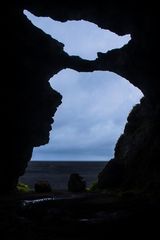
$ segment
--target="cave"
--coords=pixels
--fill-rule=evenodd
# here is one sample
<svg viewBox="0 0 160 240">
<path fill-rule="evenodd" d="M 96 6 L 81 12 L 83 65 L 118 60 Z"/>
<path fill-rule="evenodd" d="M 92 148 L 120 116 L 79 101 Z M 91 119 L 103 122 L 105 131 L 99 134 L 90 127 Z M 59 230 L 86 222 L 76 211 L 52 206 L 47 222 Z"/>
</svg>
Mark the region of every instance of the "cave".
<svg viewBox="0 0 160 240">
<path fill-rule="evenodd" d="M 103 71 L 95 71 L 91 73 L 81 73 L 68 69 L 64 69 L 52 77 L 50 80 L 51 87 L 61 93 L 63 97 L 63 102 L 56 113 L 54 124 L 54 128 L 50 133 L 50 139 L 48 144 L 37 148 L 33 148 L 32 160 L 77 161 L 107 161 L 113 157 L 115 143 L 122 132 L 129 112 L 142 96 L 141 92 L 126 80 L 114 73 Z M 32 23 L 32 24 L 51 36 L 64 44 L 64 51 L 71 56 L 78 56 L 84 59 L 91 60 L 95 60 L 97 56 L 97 52 L 106 52 L 115 48 L 120 48 L 130 41 L 130 35 L 121 36 L 106 30 L 100 28 L 95 24 L 85 21 L 68 21 L 63 23 L 47 17 L 37 17 L 25 10 L 24 14 Z"/>
<path fill-rule="evenodd" d="M 2 23 L 3 36 L 2 41 L 2 82 L 1 101 L 2 105 L 1 112 L 2 129 L 1 154 L 3 156 L 1 161 L 0 176 L 1 201 L 2 205 L 1 211 L 5 219 L 13 219 L 7 223 L 3 222 L 2 229 L 6 235 L 6 225 L 8 229 L 8 234 L 23 237 L 23 230 L 27 233 L 26 237 L 33 233 L 33 239 L 45 239 L 44 234 L 50 233 L 50 240 L 54 234 L 47 226 L 49 219 L 56 225 L 55 229 L 57 240 L 65 237 L 58 226 L 63 222 L 64 231 L 70 239 L 75 239 L 77 230 L 81 237 L 99 235 L 99 231 L 103 231 L 104 235 L 109 234 L 116 234 L 115 229 L 119 231 L 120 236 L 128 236 L 124 230 L 125 225 L 134 235 L 141 234 L 146 237 L 149 233 L 153 235 L 159 233 L 156 218 L 159 214 L 160 164 L 159 165 L 160 150 L 159 145 L 160 141 L 159 126 L 160 111 L 159 96 L 160 89 L 157 71 L 158 67 L 156 55 L 158 51 L 157 25 L 158 21 L 158 3 L 145 2 L 142 6 L 135 1 L 131 3 L 108 1 L 105 6 L 101 1 L 83 4 L 79 2 L 54 2 L 50 0 L 29 1 L 23 0 L 4 3 L 5 7 L 3 13 L 4 19 Z M 60 212 L 47 201 L 47 206 L 52 209 L 53 217 L 47 212 L 45 203 L 37 204 L 37 208 L 31 206 L 26 210 L 21 207 L 17 213 L 14 200 L 11 205 L 10 200 L 14 198 L 14 193 L 19 177 L 23 175 L 32 155 L 33 148 L 48 143 L 49 139 L 48 133 L 55 113 L 62 100 L 61 94 L 51 88 L 48 81 L 54 75 L 67 67 L 80 72 L 107 71 L 113 72 L 123 77 L 141 90 L 144 96 L 139 103 L 133 108 L 128 117 L 124 131 L 116 143 L 114 156 L 98 176 L 98 188 L 102 190 L 108 190 L 108 197 L 96 195 L 96 205 L 91 199 L 87 201 L 73 200 L 65 202 Z M 99 52 L 95 60 L 84 60 L 77 56 L 69 56 L 64 50 L 64 45 L 48 35 L 44 35 L 42 31 L 34 27 L 23 15 L 24 8 L 37 16 L 47 16 L 59 21 L 76 20 L 86 20 L 96 24 L 103 29 L 107 29 L 121 36 L 127 34 L 131 34 L 131 42 L 119 49 L 111 50 L 105 53 Z M 118 191 L 119 197 L 114 198 L 109 193 Z M 6 193 L 10 194 L 6 203 L 3 198 Z M 24 230 L 26 225 L 31 229 L 28 233 Z M 61 204 L 56 201 L 55 206 L 59 209 Z M 66 208 L 73 213 L 67 216 Z M 81 229 L 86 231 L 83 236 Z M 35 223 L 37 228 L 33 229 Z M 141 226 L 142 221 L 145 227 Z M 105 216 L 104 211 L 108 211 Z M 93 219 L 88 222 L 88 218 Z M 85 217 L 87 212 L 87 221 Z"/>
</svg>

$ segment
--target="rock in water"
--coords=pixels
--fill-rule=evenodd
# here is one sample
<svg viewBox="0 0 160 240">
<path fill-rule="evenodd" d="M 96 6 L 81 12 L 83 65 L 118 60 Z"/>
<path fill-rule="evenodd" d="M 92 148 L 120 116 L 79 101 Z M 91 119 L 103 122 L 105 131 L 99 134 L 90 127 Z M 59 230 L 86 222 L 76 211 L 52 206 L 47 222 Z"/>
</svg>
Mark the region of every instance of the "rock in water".
<svg viewBox="0 0 160 240">
<path fill-rule="evenodd" d="M 73 192 L 84 192 L 86 189 L 86 182 L 84 181 L 82 176 L 81 176 L 77 173 L 72 173 L 70 176 L 68 183 L 68 191 Z"/>
</svg>

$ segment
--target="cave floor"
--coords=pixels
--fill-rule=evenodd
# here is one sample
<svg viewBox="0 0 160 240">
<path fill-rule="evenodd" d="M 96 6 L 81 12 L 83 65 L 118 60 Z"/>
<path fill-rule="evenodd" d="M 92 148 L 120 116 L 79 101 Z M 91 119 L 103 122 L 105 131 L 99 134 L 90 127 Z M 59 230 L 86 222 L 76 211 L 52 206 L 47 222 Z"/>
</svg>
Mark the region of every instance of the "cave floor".
<svg viewBox="0 0 160 240">
<path fill-rule="evenodd" d="M 123 196 L 117 196 L 107 193 L 72 193 L 57 191 L 58 192 L 48 194 L 22 193 L 4 195 L 0 197 L 0 225 L 1 239 L 11 239 L 11 237 L 17 239 L 43 240 L 58 239 L 89 239 L 95 237 L 99 237 L 106 240 L 106 236 L 118 237 L 128 238 L 139 236 L 147 236 L 152 235 L 152 239 L 157 238 L 157 233 L 159 233 L 159 214 L 160 212 L 159 201 L 131 194 L 127 194 Z"/>
</svg>

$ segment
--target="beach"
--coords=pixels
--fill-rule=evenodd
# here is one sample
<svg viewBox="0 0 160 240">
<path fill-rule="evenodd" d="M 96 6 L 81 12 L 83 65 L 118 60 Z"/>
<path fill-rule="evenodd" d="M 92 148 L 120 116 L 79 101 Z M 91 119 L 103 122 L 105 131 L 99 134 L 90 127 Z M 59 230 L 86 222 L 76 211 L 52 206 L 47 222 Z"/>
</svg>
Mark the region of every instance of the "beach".
<svg viewBox="0 0 160 240">
<path fill-rule="evenodd" d="M 86 181 L 87 187 L 91 186 L 93 182 L 97 181 L 97 177 L 99 173 L 100 173 L 107 163 L 107 161 L 54 161 L 32 161 L 30 162 L 29 162 L 28 166 L 24 175 L 20 177 L 19 181 L 24 183 L 28 185 L 32 188 L 34 188 L 34 184 L 40 180 L 44 181 L 48 181 L 53 189 L 58 190 L 67 190 L 67 184 L 71 173 L 77 173 L 81 175 L 84 179 Z"/>
</svg>

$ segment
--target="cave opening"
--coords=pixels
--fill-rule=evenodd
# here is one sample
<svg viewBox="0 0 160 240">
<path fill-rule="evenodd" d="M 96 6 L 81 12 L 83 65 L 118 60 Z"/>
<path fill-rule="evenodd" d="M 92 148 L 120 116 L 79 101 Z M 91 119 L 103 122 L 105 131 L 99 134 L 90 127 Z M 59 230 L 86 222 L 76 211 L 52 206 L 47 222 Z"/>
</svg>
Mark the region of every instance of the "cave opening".
<svg viewBox="0 0 160 240">
<path fill-rule="evenodd" d="M 44 146 L 34 148 L 32 158 L 32 162 L 37 160 L 42 161 L 102 161 L 102 162 L 109 160 L 113 157 L 115 144 L 118 138 L 122 133 L 129 112 L 134 105 L 139 102 L 142 95 L 141 91 L 133 86 L 127 81 L 118 75 L 110 72 L 97 71 L 90 73 L 79 73 L 70 69 L 65 69 L 55 75 L 50 79 L 50 83 L 53 88 L 62 94 L 63 98 L 63 102 L 56 113 L 54 127 L 50 134 L 50 140 L 48 144 Z M 129 34 L 121 37 L 106 30 L 100 29 L 94 24 L 84 21 L 71 21 L 64 23 L 54 21 L 48 18 L 39 18 L 24 10 L 24 14 L 31 20 L 34 25 L 64 44 L 64 50 L 70 55 L 76 55 L 89 60 L 95 59 L 98 52 L 105 52 L 116 48 L 120 48 L 130 40 Z M 99 168 L 96 169 L 98 174 Z M 104 166 L 104 162 L 101 168 Z"/>
<path fill-rule="evenodd" d="M 108 1 L 104 4 L 98 0 L 91 3 L 55 1 L 29 1 L 23 0 L 21 1 L 4 2 L 2 28 L 2 72 L 1 109 L 1 155 L 5 157 L 1 158 L 0 179 L 0 184 L 1 239 L 74 239 L 86 239 L 103 236 L 122 237 L 127 239 L 131 232 L 133 236 L 159 236 L 159 224 L 160 176 L 160 123 L 159 83 L 158 72 L 159 67 L 157 59 L 158 45 L 157 31 L 158 27 L 158 4 L 147 2 L 138 5 L 136 1 L 126 3 L 114 1 Z M 90 178 L 93 167 L 99 172 L 98 179 L 91 191 L 84 191 L 77 194 L 67 191 L 56 191 L 56 189 L 64 190 L 64 182 L 67 186 L 67 174 L 71 171 L 77 172 L 77 165 L 73 168 L 72 162 L 59 161 L 59 167 L 51 161 L 46 162 L 46 156 L 41 162 L 41 168 L 37 168 L 36 161 L 30 161 L 33 148 L 37 150 L 42 149 L 38 145 L 47 144 L 49 137 L 51 118 L 46 105 L 49 93 L 53 93 L 51 104 L 53 108 L 52 115 L 56 112 L 53 132 L 56 139 L 56 129 L 62 127 L 64 120 L 67 126 L 72 125 L 75 130 L 79 129 L 73 122 L 73 117 L 76 117 L 79 124 L 83 123 L 80 128 L 81 132 L 75 132 L 78 137 L 74 140 L 75 145 L 80 138 L 80 134 L 87 133 L 86 140 L 89 135 L 83 120 L 86 115 L 89 128 L 100 112 L 103 120 L 110 130 L 115 130 L 121 118 L 118 114 L 122 112 L 125 104 L 130 102 L 131 90 L 122 93 L 118 82 L 128 83 L 125 79 L 140 89 L 144 95 L 139 103 L 135 105 L 127 117 L 123 133 L 116 143 L 114 156 L 107 164 L 107 142 L 104 147 L 106 160 L 102 172 L 97 166 L 100 161 L 86 162 L 81 165 Z M 99 26 L 121 35 L 130 33 L 132 37 L 129 43 L 118 49 L 114 49 L 105 53 L 98 52 L 103 50 L 97 49 L 91 58 L 97 60 L 87 60 L 68 55 L 63 49 L 63 45 L 33 25 L 23 14 L 23 9 L 27 9 L 38 16 L 49 16 L 63 22 L 69 19 L 85 19 L 95 23 Z M 53 191 L 46 185 L 41 185 L 41 194 L 33 191 L 23 184 L 30 180 L 34 183 L 37 176 L 53 183 Z M 112 118 L 114 125 L 109 125 L 109 116 L 104 114 L 105 110 L 116 112 L 116 121 Z M 115 109 L 111 101 L 121 103 L 119 95 L 125 97 L 125 101 Z M 63 104 L 59 107 L 61 100 L 61 95 L 51 89 L 50 84 L 63 94 Z M 91 61 L 93 63 L 82 74 L 78 72 Z M 64 107 L 69 96 L 72 96 L 69 106 L 65 111 Z M 66 136 L 68 141 L 71 136 L 70 131 L 66 133 L 63 127 L 62 134 Z M 19 178 L 25 171 L 31 179 Z M 71 113 L 72 119 L 66 119 L 66 111 Z M 101 120 L 97 118 L 100 125 L 95 128 L 100 134 Z M 70 92 L 77 82 L 79 88 Z M 32 168 L 26 169 L 28 163 L 33 163 Z M 92 47 L 99 41 L 92 40 Z M 110 85 L 110 79 L 112 87 L 116 90 L 115 94 Z M 82 108 L 81 117 L 77 115 Z M 84 66 L 79 70 L 79 63 Z M 89 120 L 88 112 L 93 117 Z M 92 135 L 92 140 L 99 139 Z M 77 107 L 79 98 L 81 105 Z M 69 108 L 75 104 L 75 109 Z M 96 142 L 95 150 L 99 147 Z M 112 72 L 119 74 L 112 76 Z M 94 102 L 94 109 L 90 106 Z M 105 131 L 104 136 L 109 139 Z M 125 78 L 120 80 L 119 75 Z M 106 130 L 103 124 L 102 131 Z M 80 35 L 76 40 L 82 39 Z M 90 45 L 85 44 L 89 50 Z M 54 75 L 49 84 L 49 79 Z M 99 86 L 104 86 L 100 91 Z M 61 114 L 63 119 L 58 119 Z M 22 184 L 17 182 L 22 179 Z"/>
<path fill-rule="evenodd" d="M 73 172 L 77 172 L 86 179 L 88 188 L 93 182 L 97 181 L 97 177 L 109 160 L 113 158 L 116 141 L 123 132 L 124 127 L 128 114 L 134 105 L 139 102 L 143 95 L 141 91 L 126 80 L 117 74 L 108 71 L 80 72 L 67 68 L 60 71 L 49 80 L 51 87 L 63 95 L 62 103 L 59 107 L 56 113 L 52 131 L 50 131 L 50 139 L 48 144 L 38 147 L 34 147 L 31 161 L 24 175 L 19 179 L 33 187 L 33 183 L 37 182 L 41 179 L 50 182 L 55 189 L 63 190 L 67 188 L 67 182 L 69 177 Z M 112 49 L 120 48 L 129 42 L 131 35 L 119 36 L 109 31 L 98 28 L 95 24 L 84 21 L 71 21 L 64 23 L 55 21 L 49 18 L 37 17 L 25 10 L 24 13 L 34 25 L 53 37 L 64 44 L 64 50 L 71 56 L 77 56 L 90 61 L 96 59 L 98 52 L 106 52 Z"/>
<path fill-rule="evenodd" d="M 79 73 L 71 69 L 67 69 L 61 71 L 50 80 L 50 83 L 53 88 L 62 94 L 63 98 L 61 105 L 56 113 L 53 129 L 50 134 L 50 140 L 49 144 L 39 147 L 34 149 L 32 160 L 40 160 L 47 159 L 45 160 L 76 161 L 105 161 L 111 159 L 114 153 L 114 148 L 117 140 L 122 133 L 125 125 L 128 114 L 134 105 L 139 102 L 140 98 L 142 97 L 142 93 L 136 88 L 130 84 L 124 79 L 115 74 L 108 72 L 103 72 L 99 71 L 92 73 Z"/>
</svg>

